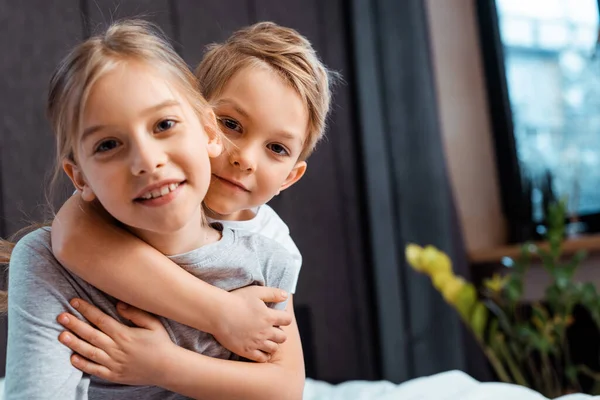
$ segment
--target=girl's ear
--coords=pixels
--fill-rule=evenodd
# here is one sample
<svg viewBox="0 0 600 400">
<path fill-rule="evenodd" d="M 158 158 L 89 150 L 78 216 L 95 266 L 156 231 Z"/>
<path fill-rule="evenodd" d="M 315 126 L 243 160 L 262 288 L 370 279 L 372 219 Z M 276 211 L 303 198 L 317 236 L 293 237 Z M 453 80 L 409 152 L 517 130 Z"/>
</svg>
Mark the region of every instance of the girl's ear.
<svg viewBox="0 0 600 400">
<path fill-rule="evenodd" d="M 85 201 L 92 202 L 96 197 L 91 187 L 87 183 L 83 174 L 75 163 L 71 160 L 65 159 L 63 162 L 63 169 L 79 192 L 81 193 L 81 198 Z"/>
<path fill-rule="evenodd" d="M 220 130 L 213 110 L 208 110 L 204 117 L 204 128 L 208 137 L 207 149 L 209 157 L 214 158 L 218 157 L 223 151 L 222 133 Z"/>
</svg>

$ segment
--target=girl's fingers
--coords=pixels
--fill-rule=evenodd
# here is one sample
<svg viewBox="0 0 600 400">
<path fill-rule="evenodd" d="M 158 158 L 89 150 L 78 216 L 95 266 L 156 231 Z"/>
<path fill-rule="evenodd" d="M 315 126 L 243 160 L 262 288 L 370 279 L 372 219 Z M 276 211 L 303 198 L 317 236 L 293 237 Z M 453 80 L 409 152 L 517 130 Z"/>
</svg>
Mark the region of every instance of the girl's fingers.
<svg viewBox="0 0 600 400">
<path fill-rule="evenodd" d="M 82 314 L 86 319 L 100 330 L 108 335 L 108 336 L 113 337 L 127 327 L 108 315 L 104 313 L 99 309 L 93 305 L 81 299 L 74 299 L 69 303 Z"/>
<path fill-rule="evenodd" d="M 111 359 L 105 351 L 88 343 L 69 332 L 62 332 L 59 336 L 59 341 L 79 355 L 95 363 L 108 367 L 110 363 Z"/>
<path fill-rule="evenodd" d="M 94 346 L 102 349 L 106 351 L 115 344 L 112 339 L 101 331 L 92 326 L 69 313 L 61 313 L 57 319 L 59 323 L 79 337 Z"/>
<path fill-rule="evenodd" d="M 73 366 L 85 373 L 91 375 L 95 376 L 108 381 L 113 381 L 113 373 L 106 367 L 102 365 L 89 361 L 78 355 L 75 354 L 71 356 L 71 362 Z"/>
</svg>

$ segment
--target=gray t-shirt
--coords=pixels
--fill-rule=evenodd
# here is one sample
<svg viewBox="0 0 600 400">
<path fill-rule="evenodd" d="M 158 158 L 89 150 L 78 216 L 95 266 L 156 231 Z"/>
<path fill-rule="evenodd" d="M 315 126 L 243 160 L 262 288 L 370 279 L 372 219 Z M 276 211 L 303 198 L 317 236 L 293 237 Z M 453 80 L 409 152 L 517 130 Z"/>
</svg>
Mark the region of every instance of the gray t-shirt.
<svg viewBox="0 0 600 400">
<path fill-rule="evenodd" d="M 83 319 L 69 304 L 70 299 L 78 297 L 94 304 L 107 314 L 127 325 L 131 324 L 119 316 L 116 310 L 116 299 L 97 289 L 62 267 L 52 254 L 50 240 L 50 227 L 32 232 L 19 241 L 13 251 L 9 269 L 8 339 L 5 390 L 6 400 L 25 399 L 29 400 L 42 399 L 180 399 L 184 397 L 157 387 L 119 385 L 86 375 L 72 366 L 70 362 L 71 351 L 56 340 L 64 328 L 55 320 L 61 312 L 68 311 Z M 254 284 L 276 287 L 289 291 L 295 286 L 299 269 L 288 251 L 278 243 L 263 236 L 224 228 L 221 241 L 170 258 L 187 271 L 206 282 L 229 291 Z M 227 359 L 237 357 L 217 343 L 212 336 L 171 320 L 161 319 L 174 342 L 183 347 L 209 356 Z M 161 288 L 155 288 L 158 296 Z"/>
</svg>

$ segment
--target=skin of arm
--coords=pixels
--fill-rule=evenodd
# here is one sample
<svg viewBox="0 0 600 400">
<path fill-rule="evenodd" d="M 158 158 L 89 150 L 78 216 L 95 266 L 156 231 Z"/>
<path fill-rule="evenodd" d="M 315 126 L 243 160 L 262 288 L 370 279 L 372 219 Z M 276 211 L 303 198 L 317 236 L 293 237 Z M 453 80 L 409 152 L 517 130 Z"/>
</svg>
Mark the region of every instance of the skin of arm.
<svg viewBox="0 0 600 400">
<path fill-rule="evenodd" d="M 252 293 L 257 295 L 253 298 L 247 292 L 245 296 L 236 296 L 196 278 L 181 268 L 157 250 L 123 229 L 119 228 L 112 217 L 98 205 L 81 200 L 78 193 L 68 199 L 58 213 L 52 225 L 52 251 L 64 267 L 101 290 L 129 304 L 214 335 L 223 346 L 237 354 L 255 361 L 266 362 L 272 342 L 279 343 L 287 339 L 276 326 L 285 326 L 291 322 L 291 315 L 282 311 L 269 309 L 263 302 L 279 302 L 286 299 L 287 294 L 277 289 L 255 287 Z M 160 288 L 160 296 L 151 288 Z"/>
<path fill-rule="evenodd" d="M 86 373 L 112 382 L 130 385 L 154 385 L 197 399 L 280 399 L 301 400 L 305 381 L 303 358 L 300 338 L 295 318 L 291 324 L 284 328 L 289 338 L 273 355 L 269 363 L 254 363 L 211 358 L 180 347 L 173 343 L 160 321 L 142 310 L 120 304 L 117 308 L 120 315 L 134 323 L 138 327 L 128 327 L 105 314 L 92 305 L 76 298 L 71 303 L 93 326 L 66 313 L 60 315 L 57 320 L 69 330 L 60 334 L 59 340 L 76 353 L 71 358 L 74 366 Z M 291 297 L 286 308 L 293 316 L 293 306 Z"/>
<path fill-rule="evenodd" d="M 283 328 L 287 334 L 288 340 L 283 344 L 279 348 L 268 363 L 253 363 L 232 361 L 212 358 L 178 347 L 169 353 L 170 357 L 166 360 L 164 372 L 158 385 L 172 391 L 198 399 L 278 399 L 301 400 L 305 379 L 302 349 L 297 325 L 294 317 L 292 324 Z M 294 312 L 291 297 L 286 309 L 290 312 Z"/>
</svg>

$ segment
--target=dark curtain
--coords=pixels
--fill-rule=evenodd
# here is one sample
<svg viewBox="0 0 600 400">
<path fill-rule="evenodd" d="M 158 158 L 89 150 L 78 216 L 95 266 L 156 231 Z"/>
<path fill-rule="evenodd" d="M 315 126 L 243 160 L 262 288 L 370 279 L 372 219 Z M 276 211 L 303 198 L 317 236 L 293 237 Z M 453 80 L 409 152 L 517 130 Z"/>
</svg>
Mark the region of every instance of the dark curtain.
<svg viewBox="0 0 600 400">
<path fill-rule="evenodd" d="M 478 377 L 476 370 L 483 365 L 477 349 L 465 334 L 457 316 L 432 286 L 428 278 L 412 271 L 403 260 L 405 243 L 433 244 L 450 255 L 455 264 L 455 272 L 468 278 L 468 266 L 450 186 L 439 123 L 425 7 L 423 0 L 352 0 L 352 21 L 357 90 L 357 106 L 360 123 L 372 251 L 373 269 L 378 311 L 380 349 L 384 378 L 397 382 L 452 369 L 462 369 Z"/>
</svg>

